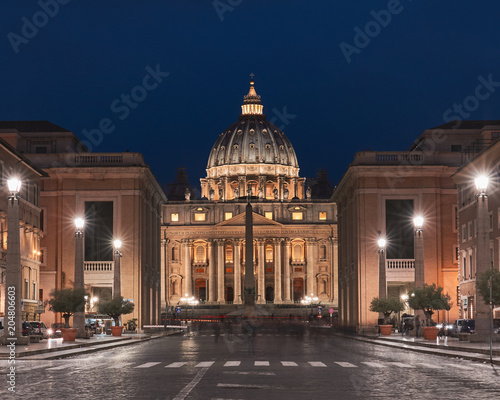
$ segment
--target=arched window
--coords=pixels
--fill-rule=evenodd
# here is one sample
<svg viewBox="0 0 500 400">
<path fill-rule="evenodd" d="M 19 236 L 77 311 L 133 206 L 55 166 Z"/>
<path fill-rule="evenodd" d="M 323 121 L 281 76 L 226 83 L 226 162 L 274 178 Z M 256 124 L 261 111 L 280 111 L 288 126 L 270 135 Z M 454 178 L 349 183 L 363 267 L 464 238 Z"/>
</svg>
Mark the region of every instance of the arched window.
<svg viewBox="0 0 500 400">
<path fill-rule="evenodd" d="M 225 252 L 226 256 L 226 263 L 232 263 L 233 261 L 233 250 L 232 246 L 228 245 L 230 246 L 226 246 Z"/>
<path fill-rule="evenodd" d="M 293 245 L 293 260 L 299 261 L 303 261 L 304 258 L 303 245 L 302 243 L 297 243 Z"/>
<path fill-rule="evenodd" d="M 272 245 L 267 245 L 265 249 L 265 261 L 268 262 L 272 262 L 273 260 L 273 249 Z"/>
<path fill-rule="evenodd" d="M 198 262 L 202 262 L 206 261 L 205 250 L 205 249 L 204 245 L 200 245 L 202 244 L 198 245 L 197 245 L 195 250 L 195 261 Z"/>
</svg>

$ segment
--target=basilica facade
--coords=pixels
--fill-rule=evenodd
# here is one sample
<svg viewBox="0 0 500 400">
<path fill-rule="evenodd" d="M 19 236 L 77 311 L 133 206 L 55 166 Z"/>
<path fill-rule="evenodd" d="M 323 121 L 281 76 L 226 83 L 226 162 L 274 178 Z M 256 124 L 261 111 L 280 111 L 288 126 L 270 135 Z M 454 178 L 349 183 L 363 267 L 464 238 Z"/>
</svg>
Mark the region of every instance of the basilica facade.
<svg viewBox="0 0 500 400">
<path fill-rule="evenodd" d="M 337 306 L 337 235 L 336 206 L 332 201 L 315 198 L 304 177 L 300 177 L 298 161 L 292 144 L 282 131 L 267 120 L 252 79 L 249 92 L 244 98 L 241 115 L 237 121 L 222 132 L 209 152 L 206 177 L 201 179 L 201 199 L 194 200 L 188 188 L 182 201 L 167 201 L 162 207 L 161 248 L 162 273 L 161 280 L 162 308 L 180 304 L 189 297 L 206 304 L 242 304 L 245 257 L 245 208 L 248 201 L 253 207 L 253 256 L 256 287 L 256 303 L 287 304 L 299 303 L 306 295 L 316 297 L 323 305 Z"/>
</svg>

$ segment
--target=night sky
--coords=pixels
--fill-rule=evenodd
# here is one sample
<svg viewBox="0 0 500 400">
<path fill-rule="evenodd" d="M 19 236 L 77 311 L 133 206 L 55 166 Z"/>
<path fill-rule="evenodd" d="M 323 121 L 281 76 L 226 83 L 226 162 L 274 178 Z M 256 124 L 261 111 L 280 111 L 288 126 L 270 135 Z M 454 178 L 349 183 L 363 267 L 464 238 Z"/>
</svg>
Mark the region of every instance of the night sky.
<svg viewBox="0 0 500 400">
<path fill-rule="evenodd" d="M 500 30 L 498 26 L 499 1 L 445 1 L 403 0 L 399 1 L 269 0 L 197 0 L 85 1 L 51 0 L 31 1 L 5 0 L 0 7 L 0 80 L 1 95 L 0 120 L 47 120 L 72 131 L 83 140 L 88 140 L 83 133 L 104 125 L 110 132 L 90 145 L 93 152 L 116 152 L 129 151 L 142 153 L 161 184 L 173 182 L 177 167 L 186 167 L 193 185 L 199 188 L 199 178 L 204 176 L 209 153 L 219 134 L 238 119 L 244 94 L 248 93 L 250 72 L 255 74 L 255 87 L 262 100 L 267 118 L 283 129 L 295 148 L 302 176 L 313 177 L 319 168 L 327 168 L 332 182 L 336 185 L 357 151 L 366 150 L 406 150 L 424 129 L 440 125 L 455 113 L 445 112 L 456 104 L 463 105 L 461 119 L 500 119 L 500 84 L 491 84 L 487 98 L 473 101 L 480 76 L 487 81 L 500 82 Z"/>
</svg>

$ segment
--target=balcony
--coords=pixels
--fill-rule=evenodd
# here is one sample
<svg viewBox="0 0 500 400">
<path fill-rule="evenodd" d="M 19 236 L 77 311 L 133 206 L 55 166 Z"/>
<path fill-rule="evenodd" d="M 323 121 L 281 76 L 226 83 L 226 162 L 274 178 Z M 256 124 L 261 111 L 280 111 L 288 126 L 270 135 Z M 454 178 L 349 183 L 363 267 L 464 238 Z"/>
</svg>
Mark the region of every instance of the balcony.
<svg viewBox="0 0 500 400">
<path fill-rule="evenodd" d="M 386 278 L 387 282 L 413 282 L 415 277 L 415 259 L 387 259 L 386 262 Z"/>
<path fill-rule="evenodd" d="M 112 286 L 113 282 L 114 261 L 84 261 L 84 281 L 86 285 L 97 286 Z"/>
</svg>

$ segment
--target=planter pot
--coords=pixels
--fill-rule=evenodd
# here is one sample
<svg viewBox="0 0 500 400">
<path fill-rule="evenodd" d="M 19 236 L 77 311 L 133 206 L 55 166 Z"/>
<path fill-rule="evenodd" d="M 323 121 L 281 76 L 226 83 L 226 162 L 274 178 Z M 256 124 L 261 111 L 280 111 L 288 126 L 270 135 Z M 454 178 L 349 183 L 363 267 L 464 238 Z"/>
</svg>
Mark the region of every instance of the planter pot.
<svg viewBox="0 0 500 400">
<path fill-rule="evenodd" d="M 422 328 L 424 339 L 429 340 L 434 340 L 437 338 L 438 332 L 438 328 L 436 327 L 424 327 Z"/>
<path fill-rule="evenodd" d="M 120 336 L 122 335 L 123 327 L 124 326 L 111 326 L 111 330 L 112 336 Z"/>
<path fill-rule="evenodd" d="M 61 330 L 63 341 L 75 341 L 77 334 L 77 329 L 75 328 L 63 328 Z"/>
<path fill-rule="evenodd" d="M 384 335 L 388 336 L 391 335 L 393 326 L 391 325 L 379 325 L 380 331 L 381 334 Z"/>
</svg>

